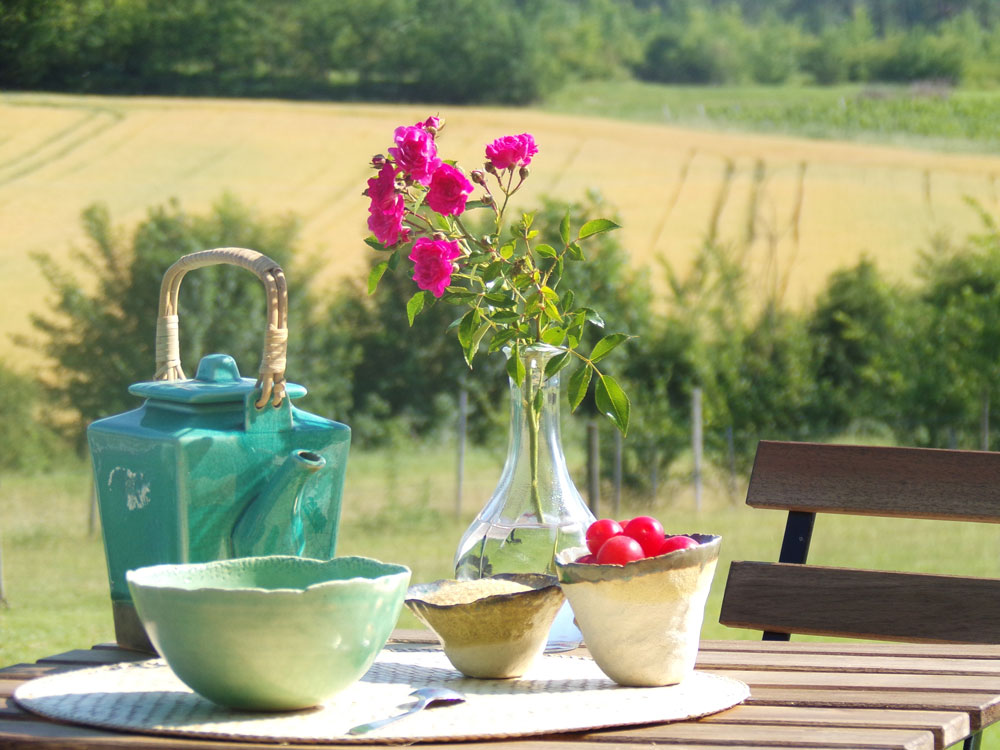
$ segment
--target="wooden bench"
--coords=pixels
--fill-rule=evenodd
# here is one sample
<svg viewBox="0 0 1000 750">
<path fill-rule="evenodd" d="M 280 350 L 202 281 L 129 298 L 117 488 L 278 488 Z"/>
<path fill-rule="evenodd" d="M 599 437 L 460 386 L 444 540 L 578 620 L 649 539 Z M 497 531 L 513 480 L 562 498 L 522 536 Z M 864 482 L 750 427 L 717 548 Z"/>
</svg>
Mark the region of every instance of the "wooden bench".
<svg viewBox="0 0 1000 750">
<path fill-rule="evenodd" d="M 898 641 L 1000 644 L 1000 580 L 806 565 L 816 514 L 826 513 L 1000 523 L 1000 453 L 912 448 L 856 446 L 760 441 L 748 487 L 747 504 L 754 508 L 785 510 L 788 514 L 778 562 L 733 561 L 730 569 L 719 621 L 728 626 L 763 630 L 765 640 L 788 640 L 790 633 Z M 979 734 L 965 744 L 978 747 Z"/>
</svg>

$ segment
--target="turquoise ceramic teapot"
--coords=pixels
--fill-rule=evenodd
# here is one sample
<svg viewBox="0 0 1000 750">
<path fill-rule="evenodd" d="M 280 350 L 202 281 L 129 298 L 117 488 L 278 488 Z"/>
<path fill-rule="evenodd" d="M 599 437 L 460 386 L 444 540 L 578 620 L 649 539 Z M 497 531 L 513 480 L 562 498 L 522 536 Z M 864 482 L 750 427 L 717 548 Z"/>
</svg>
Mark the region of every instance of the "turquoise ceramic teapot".
<svg viewBox="0 0 1000 750">
<path fill-rule="evenodd" d="M 122 646 L 152 650 L 130 597 L 125 575 L 128 570 L 159 563 L 198 562 L 267 554 L 284 554 L 326 559 L 334 555 L 350 435 L 348 426 L 297 409 L 290 401 L 306 394 L 304 387 L 284 381 L 287 338 L 287 291 L 283 272 L 274 261 L 255 251 L 238 248 L 222 248 L 185 255 L 166 271 L 161 289 L 156 346 L 157 370 L 153 381 L 133 384 L 128 391 L 146 400 L 140 408 L 92 423 L 87 430 L 105 544 L 116 636 Z M 179 358 L 177 303 L 181 279 L 191 269 L 228 262 L 252 270 L 263 282 L 267 293 L 268 323 L 259 379 L 242 378 L 233 358 L 217 353 L 202 358 L 194 378 L 185 378 Z"/>
</svg>

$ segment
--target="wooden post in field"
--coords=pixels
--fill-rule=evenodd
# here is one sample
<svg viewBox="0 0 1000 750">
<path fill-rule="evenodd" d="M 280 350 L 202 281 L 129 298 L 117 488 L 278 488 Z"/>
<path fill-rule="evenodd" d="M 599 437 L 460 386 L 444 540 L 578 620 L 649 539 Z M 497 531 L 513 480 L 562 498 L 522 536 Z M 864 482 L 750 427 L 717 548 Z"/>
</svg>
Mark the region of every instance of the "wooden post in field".
<svg viewBox="0 0 1000 750">
<path fill-rule="evenodd" d="M 692 393 L 692 439 L 693 461 L 693 476 L 695 499 L 695 510 L 699 512 L 701 508 L 702 486 L 702 451 L 703 447 L 702 426 L 702 389 L 696 387 Z"/>
<path fill-rule="evenodd" d="M 615 443 L 614 464 L 614 474 L 613 479 L 614 483 L 613 506 L 615 519 L 620 517 L 621 494 L 622 478 L 622 465 L 623 439 L 620 431 L 616 429 L 614 432 Z"/>
<path fill-rule="evenodd" d="M 736 504 L 736 488 L 737 484 L 736 479 L 735 447 L 734 442 L 734 433 L 732 425 L 728 425 L 726 429 L 727 452 L 727 456 L 729 467 L 729 489 L 730 503 Z"/>
<path fill-rule="evenodd" d="M 5 596 L 5 591 L 3 575 L 2 552 L 2 542 L 0 542 L 0 606 L 6 606 L 7 604 Z"/>
<path fill-rule="evenodd" d="M 591 420 L 587 422 L 588 446 L 588 458 L 587 462 L 588 474 L 588 503 L 591 511 L 595 517 L 600 517 L 599 506 L 600 502 L 599 493 L 599 435 L 597 421 Z"/>
<path fill-rule="evenodd" d="M 0 607 L 6 607 L 7 603 L 5 595 L 5 591 L 3 575 L 2 552 L 2 544 L 0 544 Z"/>
<path fill-rule="evenodd" d="M 465 448 L 467 427 L 467 411 L 468 393 L 463 387 L 459 392 L 458 407 L 457 447 L 456 493 L 455 498 L 455 518 L 459 519 L 461 515 L 464 474 Z"/>
</svg>

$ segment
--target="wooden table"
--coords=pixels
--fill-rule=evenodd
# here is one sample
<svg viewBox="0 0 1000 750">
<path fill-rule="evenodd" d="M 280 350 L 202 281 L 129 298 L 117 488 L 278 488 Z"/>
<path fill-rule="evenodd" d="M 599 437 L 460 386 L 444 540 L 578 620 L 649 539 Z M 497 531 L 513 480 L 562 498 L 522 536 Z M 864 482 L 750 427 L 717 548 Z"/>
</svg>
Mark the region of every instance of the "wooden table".
<svg viewBox="0 0 1000 750">
<path fill-rule="evenodd" d="M 702 748 L 905 748 L 913 750 L 944 748 L 1000 719 L 1000 646 L 736 641 L 704 641 L 697 668 L 741 679 L 751 687 L 751 697 L 742 705 L 697 721 L 484 743 L 462 743 L 459 748 L 500 747 L 518 750 L 565 750 L 567 744 L 599 750 L 644 749 L 653 744 Z M 82 750 L 113 748 L 188 748 L 205 750 L 304 747 L 178 739 L 118 733 L 52 722 L 22 711 L 10 697 L 19 684 L 35 677 L 88 666 L 147 657 L 112 646 L 97 646 L 0 669 L 0 748 L 72 748 Z M 394 640 L 411 643 L 428 643 L 428 634 L 420 631 L 398 631 Z"/>
</svg>

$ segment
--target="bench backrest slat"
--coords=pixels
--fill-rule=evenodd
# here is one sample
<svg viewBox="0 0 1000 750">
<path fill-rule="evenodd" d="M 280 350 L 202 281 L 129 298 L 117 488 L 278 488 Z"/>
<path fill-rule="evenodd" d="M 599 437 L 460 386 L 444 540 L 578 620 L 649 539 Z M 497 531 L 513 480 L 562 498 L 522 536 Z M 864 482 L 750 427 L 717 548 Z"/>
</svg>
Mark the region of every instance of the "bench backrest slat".
<svg viewBox="0 0 1000 750">
<path fill-rule="evenodd" d="M 914 448 L 881 447 L 760 441 L 748 489 L 747 502 L 751 507 L 814 512 L 991 522 L 1000 522 L 1000 453 Z"/>
<path fill-rule="evenodd" d="M 720 620 L 725 625 L 776 632 L 908 641 L 1000 643 L 1000 580 L 834 568 L 810 565 L 750 562 L 735 562 L 731 565 Z"/>
<path fill-rule="evenodd" d="M 969 451 L 760 441 L 746 497 L 748 506 L 789 511 L 779 563 L 735 562 L 731 565 L 719 621 L 726 625 L 764 630 L 766 639 L 786 639 L 792 633 L 910 641 L 1000 643 L 1000 580 L 825 567 L 806 564 L 815 514 L 826 513 L 1000 523 L 1000 453 Z"/>
</svg>

